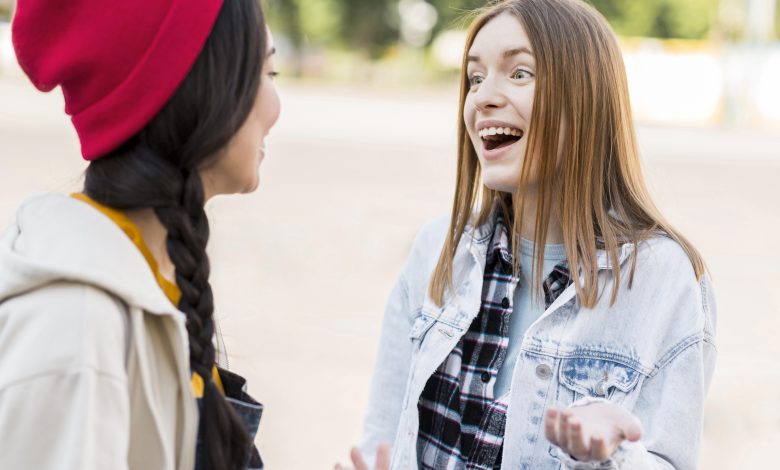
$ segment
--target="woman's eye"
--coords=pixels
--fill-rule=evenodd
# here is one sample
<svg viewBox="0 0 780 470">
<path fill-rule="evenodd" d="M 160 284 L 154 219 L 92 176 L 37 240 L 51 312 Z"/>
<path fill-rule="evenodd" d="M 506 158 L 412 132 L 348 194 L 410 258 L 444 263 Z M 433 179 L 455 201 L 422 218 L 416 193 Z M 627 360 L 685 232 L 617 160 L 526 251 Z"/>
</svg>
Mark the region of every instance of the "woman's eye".
<svg viewBox="0 0 780 470">
<path fill-rule="evenodd" d="M 472 76 L 469 80 L 470 84 L 472 87 L 478 85 L 482 83 L 484 79 L 482 76 L 480 76 L 474 75 L 476 76 Z"/>
<path fill-rule="evenodd" d="M 526 70 L 522 69 L 518 69 L 513 73 L 512 78 L 518 80 L 529 79 L 533 77 L 532 73 Z"/>
<path fill-rule="evenodd" d="M 271 71 L 273 72 L 269 72 L 269 74 L 268 74 L 272 80 L 279 76 L 279 72 L 275 71 Z"/>
</svg>

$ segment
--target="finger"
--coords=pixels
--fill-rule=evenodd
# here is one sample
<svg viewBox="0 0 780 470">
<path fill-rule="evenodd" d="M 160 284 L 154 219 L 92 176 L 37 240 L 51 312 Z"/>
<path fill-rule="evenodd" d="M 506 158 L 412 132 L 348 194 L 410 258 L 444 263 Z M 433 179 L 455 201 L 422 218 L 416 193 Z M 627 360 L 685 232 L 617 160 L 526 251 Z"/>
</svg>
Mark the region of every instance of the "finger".
<svg viewBox="0 0 780 470">
<path fill-rule="evenodd" d="M 556 429 L 559 414 L 557 409 L 551 408 L 547 410 L 545 417 L 545 435 L 548 440 L 554 445 L 558 445 Z"/>
<path fill-rule="evenodd" d="M 635 416 L 631 414 L 627 414 L 626 418 L 621 426 L 622 433 L 623 431 L 624 438 L 631 442 L 635 442 L 641 439 L 643 433 L 643 429 L 640 421 Z"/>
<path fill-rule="evenodd" d="M 577 420 L 573 418 L 569 420 L 568 433 L 568 445 L 570 454 L 579 460 L 584 460 L 588 458 L 590 453 L 589 450 L 584 441 L 582 433 L 582 424 Z"/>
<path fill-rule="evenodd" d="M 568 440 L 568 422 L 571 415 L 571 411 L 567 410 L 563 410 L 560 414 L 557 432 L 558 446 L 562 449 L 568 452 L 569 445 Z"/>
<path fill-rule="evenodd" d="M 602 462 L 608 459 L 612 454 L 607 447 L 607 445 L 603 438 L 599 437 L 590 437 L 590 461 Z"/>
<path fill-rule="evenodd" d="M 368 470 L 368 467 L 363 458 L 360 452 L 357 447 L 352 447 L 350 454 L 352 462 L 356 470 Z"/>
<path fill-rule="evenodd" d="M 381 444 L 378 449 L 377 454 L 375 466 L 375 470 L 389 470 L 390 466 L 390 444 Z"/>
</svg>

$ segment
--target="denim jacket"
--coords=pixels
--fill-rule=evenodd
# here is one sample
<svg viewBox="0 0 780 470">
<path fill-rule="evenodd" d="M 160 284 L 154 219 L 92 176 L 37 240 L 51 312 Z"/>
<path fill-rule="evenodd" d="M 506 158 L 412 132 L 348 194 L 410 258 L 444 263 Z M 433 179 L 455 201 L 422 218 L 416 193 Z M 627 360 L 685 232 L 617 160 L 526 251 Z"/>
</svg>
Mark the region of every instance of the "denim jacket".
<svg viewBox="0 0 780 470">
<path fill-rule="evenodd" d="M 575 299 L 575 285 L 570 285 L 526 332 L 512 377 L 501 469 L 695 469 L 698 465 L 704 401 L 715 363 L 715 303 L 710 281 L 706 275 L 698 282 L 688 257 L 677 243 L 662 235 L 637 245 L 624 244 L 620 251 L 621 285 L 615 304 L 610 305 L 613 280 L 610 261 L 603 251 L 598 254 L 600 297 L 593 309 L 580 306 Z M 427 294 L 429 281 L 446 237 L 449 221 L 441 218 L 422 228 L 387 304 L 360 448 L 368 461 L 373 463 L 378 443 L 392 442 L 391 469 L 417 469 L 416 443 L 419 424 L 417 406 L 424 385 L 460 339 L 479 312 L 487 246 L 493 227 L 492 221 L 477 227 L 467 226 L 453 259 L 453 291 L 445 295 L 443 305 L 437 306 Z M 607 401 L 624 407 L 639 418 L 645 430 L 640 443 L 623 444 L 607 462 L 577 462 L 550 443 L 544 436 L 544 415 L 547 408 L 577 406 L 594 401 Z M 638 256 L 633 286 L 629 289 L 627 276 L 632 256 Z"/>
</svg>

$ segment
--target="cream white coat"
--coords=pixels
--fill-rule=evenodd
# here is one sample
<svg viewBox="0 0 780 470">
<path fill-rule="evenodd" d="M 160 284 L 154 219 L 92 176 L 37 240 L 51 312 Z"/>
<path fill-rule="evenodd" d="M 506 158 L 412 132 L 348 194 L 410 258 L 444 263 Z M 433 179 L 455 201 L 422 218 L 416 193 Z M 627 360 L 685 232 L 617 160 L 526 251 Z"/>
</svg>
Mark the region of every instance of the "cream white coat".
<svg viewBox="0 0 780 470">
<path fill-rule="evenodd" d="M 191 470 L 194 466 L 198 413 L 191 387 L 185 319 L 161 291 L 145 259 L 128 237 L 108 218 L 84 202 L 63 195 L 45 194 L 29 198 L 19 209 L 15 219 L 0 236 L 0 468 L 58 470 L 124 469 Z"/>
</svg>

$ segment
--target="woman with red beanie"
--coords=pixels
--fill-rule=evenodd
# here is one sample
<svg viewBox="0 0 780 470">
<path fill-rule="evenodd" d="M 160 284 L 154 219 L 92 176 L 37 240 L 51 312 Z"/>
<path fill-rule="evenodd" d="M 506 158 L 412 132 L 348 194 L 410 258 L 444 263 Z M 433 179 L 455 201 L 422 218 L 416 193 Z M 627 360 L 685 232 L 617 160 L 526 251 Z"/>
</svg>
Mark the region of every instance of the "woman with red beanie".
<svg viewBox="0 0 780 470">
<path fill-rule="evenodd" d="M 209 261 L 205 250 L 210 232 L 203 204 L 214 195 L 251 192 L 258 186 L 258 167 L 264 156 L 263 140 L 278 118 L 280 103 L 274 87 L 271 41 L 257 0 L 139 0 L 125 3 L 102 0 L 18 0 L 11 35 L 20 65 L 36 87 L 46 92 L 60 86 L 88 166 L 83 192 L 69 196 L 52 194 L 36 195 L 22 204 L 13 223 L 0 236 L 0 469 L 254 469 L 263 467 L 252 443 L 263 407 L 247 395 L 243 378 L 216 367 L 212 289 L 209 284 Z"/>
</svg>

